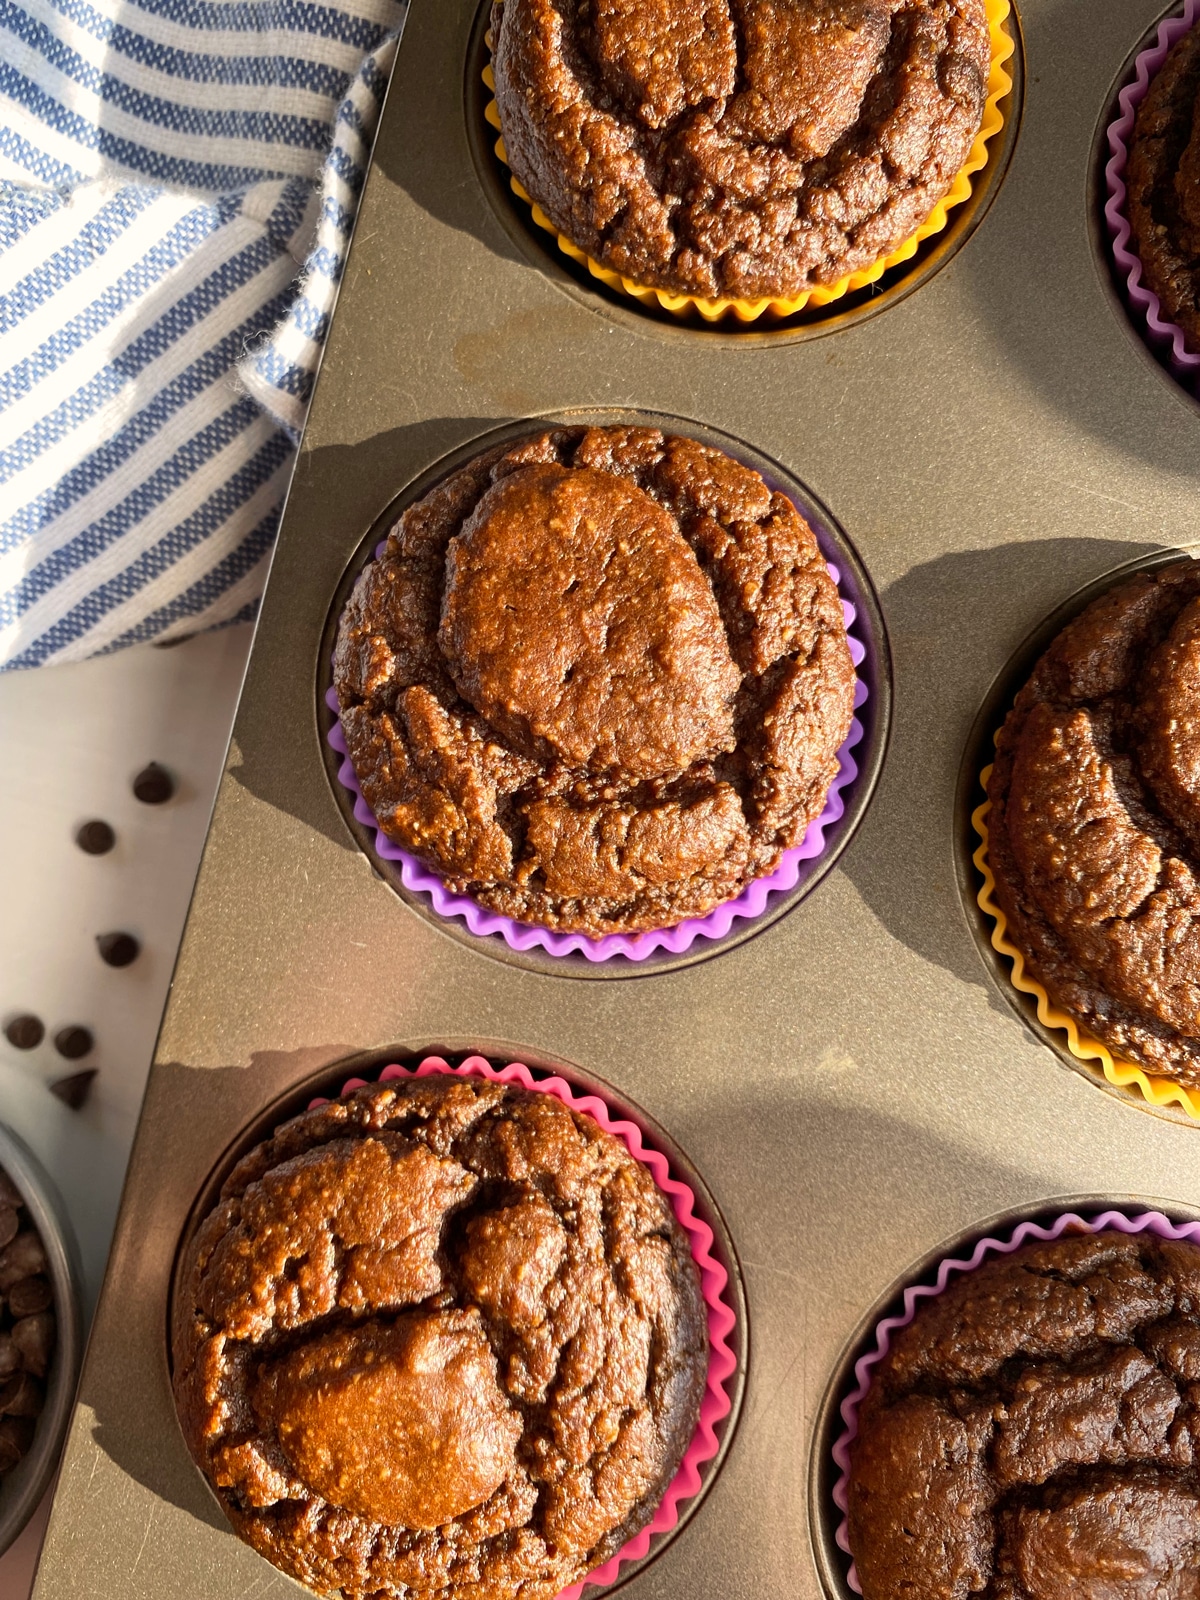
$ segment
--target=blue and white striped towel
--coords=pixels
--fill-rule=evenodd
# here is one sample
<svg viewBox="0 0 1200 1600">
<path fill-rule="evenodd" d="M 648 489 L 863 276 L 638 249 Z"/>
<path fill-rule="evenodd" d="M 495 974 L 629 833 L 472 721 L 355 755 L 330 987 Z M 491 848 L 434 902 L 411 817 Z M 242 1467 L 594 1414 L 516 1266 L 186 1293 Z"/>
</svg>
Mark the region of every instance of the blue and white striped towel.
<svg viewBox="0 0 1200 1600">
<path fill-rule="evenodd" d="M 159 640 L 252 615 L 260 594 L 286 482 L 332 305 L 403 11 L 403 0 L 29 0 L 0 2 L 0 669 L 74 660 L 142 640 Z"/>
</svg>

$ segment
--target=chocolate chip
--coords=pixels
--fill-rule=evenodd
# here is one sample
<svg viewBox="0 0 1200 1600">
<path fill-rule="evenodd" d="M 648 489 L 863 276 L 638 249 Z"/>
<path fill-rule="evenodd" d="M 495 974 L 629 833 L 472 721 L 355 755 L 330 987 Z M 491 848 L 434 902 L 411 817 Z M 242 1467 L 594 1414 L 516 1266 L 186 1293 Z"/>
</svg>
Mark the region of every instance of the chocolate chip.
<svg viewBox="0 0 1200 1600">
<path fill-rule="evenodd" d="M 82 824 L 76 832 L 75 841 L 80 849 L 90 855 L 101 855 L 109 852 L 115 847 L 116 837 L 114 830 L 106 821 L 94 819 Z"/>
<path fill-rule="evenodd" d="M 98 1073 L 98 1069 L 92 1068 L 83 1070 L 52 1081 L 49 1085 L 50 1092 L 71 1109 L 78 1110 L 84 1105 L 89 1096 L 92 1084 Z"/>
<path fill-rule="evenodd" d="M 166 768 L 155 762 L 151 762 L 134 778 L 132 787 L 135 797 L 144 804 L 158 805 L 170 800 L 175 791 L 174 779 Z"/>
<path fill-rule="evenodd" d="M 38 1017 L 32 1014 L 22 1014 L 9 1021 L 4 1030 L 5 1036 L 10 1044 L 15 1048 L 23 1050 L 33 1049 L 41 1043 L 45 1033 L 44 1025 Z"/>
<path fill-rule="evenodd" d="M 0 1419 L 0 1474 L 12 1470 L 26 1455 L 33 1441 L 35 1425 L 31 1418 L 6 1416 Z"/>
<path fill-rule="evenodd" d="M 163 650 L 173 649 L 195 637 L 194 633 L 187 633 L 168 639 L 154 641 L 153 648 Z"/>
<path fill-rule="evenodd" d="M 50 1310 L 21 1319 L 13 1325 L 10 1336 L 0 1336 L 0 1352 L 2 1352 L 2 1340 L 7 1337 L 23 1363 L 26 1370 L 38 1378 L 45 1377 L 54 1348 L 56 1327 L 54 1315 Z"/>
<path fill-rule="evenodd" d="M 119 968 L 127 966 L 135 960 L 140 951 L 139 941 L 133 936 L 124 932 L 114 931 L 97 936 L 97 945 L 101 958 L 110 966 Z"/>
<path fill-rule="evenodd" d="M 68 1059 L 75 1060 L 87 1055 L 93 1049 L 94 1041 L 92 1033 L 85 1027 L 73 1025 L 59 1030 L 54 1039 L 54 1045 L 59 1054 Z"/>
<path fill-rule="evenodd" d="M 21 1280 L 45 1273 L 48 1263 L 41 1241 L 34 1231 L 21 1232 L 7 1247 L 0 1251 L 0 1294 L 7 1294 Z"/>
<path fill-rule="evenodd" d="M 24 1352 L 15 1340 L 15 1327 L 12 1333 L 0 1333 L 0 1381 L 8 1379 L 24 1364 L 32 1371 Z"/>
<path fill-rule="evenodd" d="M 0 1204 L 0 1250 L 8 1245 L 16 1235 L 19 1225 L 19 1218 L 16 1208 L 8 1205 Z"/>
<path fill-rule="evenodd" d="M 49 1281 L 39 1275 L 22 1280 L 14 1285 L 9 1292 L 8 1299 L 10 1310 L 14 1318 L 19 1319 L 48 1310 L 54 1301 Z"/>
<path fill-rule="evenodd" d="M 44 1407 L 44 1394 L 41 1384 L 28 1373 L 18 1373 L 0 1385 L 0 1413 L 14 1417 L 37 1417 Z"/>
</svg>

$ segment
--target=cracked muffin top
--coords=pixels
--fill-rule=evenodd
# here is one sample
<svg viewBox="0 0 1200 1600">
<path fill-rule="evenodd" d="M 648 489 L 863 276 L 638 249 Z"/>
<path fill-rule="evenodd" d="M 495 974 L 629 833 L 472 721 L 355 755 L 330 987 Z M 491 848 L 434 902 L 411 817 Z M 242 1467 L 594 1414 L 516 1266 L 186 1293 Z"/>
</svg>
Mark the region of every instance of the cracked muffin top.
<svg viewBox="0 0 1200 1600">
<path fill-rule="evenodd" d="M 860 1407 L 858 1436 L 851 1447 L 848 1512 L 849 1540 L 865 1600 L 1066 1600 L 1194 1600 L 1200 1592 L 1200 1250 L 1188 1243 L 1105 1231 L 1026 1246 L 958 1277 L 895 1335 Z"/>
<path fill-rule="evenodd" d="M 508 164 L 558 229 L 595 259 L 646 286 L 707 298 L 793 296 L 873 264 L 911 237 L 949 190 L 981 127 L 991 62 L 986 0 L 502 0 L 492 10 L 495 89 Z"/>
<path fill-rule="evenodd" d="M 1142 262 L 1144 283 L 1158 295 L 1169 317 L 1185 331 L 1189 347 L 1200 354 L 1200 28 L 1193 28 L 1174 45 L 1138 110 L 1127 169 L 1128 211 L 1134 249 Z"/>
<path fill-rule="evenodd" d="M 716 449 L 650 428 L 574 428 L 549 430 L 478 456 L 407 510 L 356 584 L 340 623 L 333 672 L 348 753 L 364 796 L 383 831 L 459 891 L 515 920 L 594 935 L 670 927 L 737 895 L 753 879 L 771 871 L 823 808 L 852 716 L 855 679 L 840 600 L 812 531 L 787 497 L 770 489 L 758 474 Z"/>
<path fill-rule="evenodd" d="M 1094 602 L 1055 639 L 1022 689 L 1000 733 L 989 787 L 988 856 L 1011 937 L 1054 1002 L 1120 1055 L 1189 1086 L 1200 1086 L 1200 762 L 1200 563 L 1185 559 L 1126 580 Z"/>
<path fill-rule="evenodd" d="M 611 1556 L 651 1518 L 696 1429 L 708 1364 L 707 1318 L 689 1242 L 649 1172 L 616 1137 L 551 1096 L 484 1080 L 441 1076 L 372 1085 L 292 1119 L 239 1162 L 187 1249 L 173 1311 L 174 1389 L 186 1443 L 240 1536 L 298 1581 L 348 1599 L 548 1600 Z"/>
</svg>

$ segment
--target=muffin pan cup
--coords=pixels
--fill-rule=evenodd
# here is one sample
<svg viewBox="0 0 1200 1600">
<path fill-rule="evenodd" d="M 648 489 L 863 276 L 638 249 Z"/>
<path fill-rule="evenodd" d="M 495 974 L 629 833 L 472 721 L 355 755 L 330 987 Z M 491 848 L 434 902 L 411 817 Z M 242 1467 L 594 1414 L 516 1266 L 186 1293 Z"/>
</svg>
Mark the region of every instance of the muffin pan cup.
<svg viewBox="0 0 1200 1600">
<path fill-rule="evenodd" d="M 477 0 L 413 0 L 288 503 L 148 1089 L 37 1582 L 36 1600 L 95 1600 L 120 1579 L 121 1600 L 240 1600 L 249 1593 L 301 1594 L 233 1535 L 192 1463 L 175 1420 L 166 1351 L 168 1289 L 180 1235 L 227 1149 L 335 1084 L 429 1052 L 551 1067 L 618 1107 L 639 1106 L 711 1195 L 736 1254 L 743 1398 L 736 1427 L 686 1525 L 616 1580 L 630 1600 L 847 1599 L 844 1579 L 818 1556 L 831 1532 L 809 1492 L 815 1435 L 843 1353 L 886 1311 L 891 1288 L 915 1260 L 937 1262 L 990 1218 L 1054 1214 L 1097 1192 L 1115 1207 L 1189 1215 L 1200 1190 L 1200 1137 L 1177 1109 L 1149 1116 L 1124 1092 L 1104 1092 L 1018 1015 L 977 905 L 970 816 L 997 716 L 978 729 L 965 806 L 958 787 L 970 729 L 1021 640 L 1057 606 L 1118 566 L 1195 540 L 1200 417 L 1113 310 L 1106 253 L 1094 248 L 1087 186 L 1112 84 L 1165 9 L 1164 0 L 1089 0 L 1086 17 L 1060 0 L 1017 0 L 1029 69 L 1013 160 L 982 223 L 938 272 L 856 321 L 832 315 L 822 332 L 725 331 L 660 322 L 579 278 L 527 235 L 480 140 L 471 60 Z M 738 942 L 711 942 L 665 964 L 577 961 L 607 981 L 564 982 L 566 958 L 502 953 L 383 877 L 325 746 L 331 617 L 399 495 L 418 491 L 500 431 L 593 414 L 660 416 L 734 442 L 808 489 L 843 530 L 887 621 L 864 718 L 888 696 L 887 640 L 896 668 L 891 739 L 874 794 L 836 862 L 803 898 Z M 867 777 L 868 729 L 854 756 Z"/>
<path fill-rule="evenodd" d="M 856 674 L 853 717 L 823 809 L 771 872 L 752 880 L 740 894 L 719 904 L 703 917 L 689 918 L 669 928 L 597 937 L 561 932 L 508 918 L 449 888 L 440 876 L 385 833 L 368 805 L 348 754 L 333 683 L 322 694 L 330 718 L 324 741 L 334 756 L 335 796 L 361 839 L 365 834 L 378 869 L 417 907 L 455 924 L 503 958 L 536 962 L 545 969 L 579 977 L 618 976 L 685 963 L 741 941 L 795 905 L 820 880 L 849 840 L 870 799 L 886 744 L 890 689 L 887 646 L 877 600 L 845 534 L 824 507 L 799 484 L 782 480 L 780 472 L 751 457 L 747 463 L 761 472 L 770 486 L 790 497 L 816 535 L 834 583 L 840 587 L 849 647 Z M 678 433 L 704 433 L 677 419 L 624 415 L 596 420 L 647 423 Z M 342 612 L 341 595 L 366 563 L 352 564 L 327 625 L 327 637 L 336 638 Z M 747 458 L 731 441 L 708 437 L 705 441 Z M 370 557 L 381 558 L 387 538 L 367 545 Z M 390 528 L 400 517 L 402 505 L 384 519 Z"/>
<path fill-rule="evenodd" d="M 559 230 L 513 174 L 509 173 L 510 190 L 527 209 L 534 225 L 552 238 L 561 252 L 611 290 L 675 318 L 697 316 L 705 323 L 753 324 L 763 317 L 768 323 L 794 317 L 810 308 L 823 309 L 856 292 L 876 286 L 884 276 L 912 261 L 923 244 L 946 230 L 954 210 L 969 199 L 991 161 L 995 169 L 1004 166 L 1003 146 L 997 138 L 1012 107 L 1013 75 L 1008 66 L 1016 48 L 1011 0 L 985 0 L 989 24 L 991 53 L 986 102 L 980 129 L 966 160 L 949 189 L 914 233 L 887 255 L 829 285 L 820 285 L 794 296 L 747 299 L 724 297 L 713 299 L 649 287 L 595 260 Z M 489 96 L 483 111 L 486 122 L 498 134 L 502 121 L 494 98 L 495 80 L 491 59 L 492 41 L 490 28 L 484 38 L 489 57 L 481 75 Z M 502 133 L 494 142 L 495 158 L 509 171 Z"/>
<path fill-rule="evenodd" d="M 925 1302 L 940 1295 L 956 1277 L 972 1272 L 993 1256 L 1010 1254 L 1029 1242 L 1052 1242 L 1068 1233 L 1089 1234 L 1112 1231 L 1132 1236 L 1148 1232 L 1160 1238 L 1200 1243 L 1200 1221 L 1177 1221 L 1157 1210 L 1087 1206 L 1082 1214 L 1072 1208 L 1044 1219 L 1026 1219 L 969 1240 L 952 1255 L 944 1256 L 934 1267 L 914 1275 L 896 1295 L 897 1308 L 874 1324 L 847 1359 L 850 1371 L 830 1398 L 836 1402 L 835 1437 L 829 1449 L 829 1460 L 813 1475 L 818 1486 L 827 1476 L 833 1480 L 829 1495 L 833 1510 L 823 1506 L 823 1524 L 844 1559 L 836 1562 L 839 1577 L 856 1596 L 862 1593 L 851 1550 L 847 1520 L 851 1450 L 858 1431 L 858 1411 L 872 1383 L 876 1367 L 887 1356 L 896 1333 L 911 1323 Z"/>
<path fill-rule="evenodd" d="M 1106 129 L 1108 157 L 1105 167 L 1105 190 L 1104 219 L 1113 258 L 1129 314 L 1147 344 L 1179 382 L 1193 394 L 1200 393 L 1200 352 L 1188 348 L 1185 333 L 1165 312 L 1159 296 L 1143 281 L 1143 266 L 1133 244 L 1127 210 L 1126 172 L 1137 112 L 1172 47 L 1200 20 L 1200 0 L 1185 0 L 1182 9 L 1162 20 L 1151 43 L 1137 54 L 1128 78 L 1118 96 L 1119 112 Z"/>
<path fill-rule="evenodd" d="M 1007 920 L 995 897 L 995 881 L 988 859 L 990 802 L 985 791 L 992 771 L 990 754 L 1012 703 L 1044 650 L 1063 627 L 1104 592 L 1135 574 L 1186 556 L 1200 558 L 1200 546 L 1158 553 L 1148 559 L 1129 563 L 1084 588 L 1053 613 L 1024 641 L 999 677 L 979 716 L 965 755 L 960 779 L 959 814 L 969 813 L 969 830 L 962 845 L 970 867 L 960 862 L 961 881 L 968 915 L 975 922 L 977 941 L 1006 997 L 1035 1033 L 1054 1049 L 1063 1063 L 1134 1106 L 1194 1126 L 1200 1125 L 1200 1091 L 1116 1055 L 1053 1001 L 1044 986 L 1028 971 L 1024 954 L 1009 937 Z"/>
</svg>

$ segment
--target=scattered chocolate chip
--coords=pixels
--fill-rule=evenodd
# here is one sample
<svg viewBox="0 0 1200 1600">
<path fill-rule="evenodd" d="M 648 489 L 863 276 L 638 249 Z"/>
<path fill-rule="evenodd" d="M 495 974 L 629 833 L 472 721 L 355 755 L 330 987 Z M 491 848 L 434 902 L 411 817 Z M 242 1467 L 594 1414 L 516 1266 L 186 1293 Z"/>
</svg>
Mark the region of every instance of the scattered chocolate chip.
<svg viewBox="0 0 1200 1600">
<path fill-rule="evenodd" d="M 7 1337 L 11 1345 L 16 1351 L 26 1370 L 39 1378 L 44 1377 L 48 1369 L 54 1345 L 56 1327 L 53 1312 L 45 1311 L 16 1321 L 9 1336 L 0 1336 L 0 1341 Z"/>
<path fill-rule="evenodd" d="M 0 1474 L 9 1471 L 19 1463 L 28 1452 L 34 1437 L 35 1423 L 33 1418 L 6 1416 L 0 1419 Z"/>
<path fill-rule="evenodd" d="M 175 790 L 174 780 L 168 770 L 156 762 L 152 762 L 134 777 L 132 788 L 135 797 L 144 804 L 159 805 L 171 799 Z"/>
<path fill-rule="evenodd" d="M 94 1039 L 90 1030 L 81 1026 L 73 1025 L 62 1028 L 55 1036 L 54 1043 L 57 1052 L 67 1059 L 79 1059 L 88 1054 L 94 1046 Z"/>
<path fill-rule="evenodd" d="M 44 1393 L 40 1384 L 30 1374 L 22 1372 L 5 1381 L 0 1387 L 0 1413 L 16 1417 L 37 1417 L 44 1407 Z"/>
<path fill-rule="evenodd" d="M 41 1276 L 34 1276 L 20 1281 L 11 1288 L 8 1297 L 9 1309 L 16 1320 L 48 1310 L 53 1302 L 52 1290 L 48 1281 Z"/>
<path fill-rule="evenodd" d="M 75 841 L 81 850 L 90 855 L 101 855 L 109 852 L 115 847 L 116 837 L 114 830 L 107 822 L 99 819 L 93 819 L 82 824 L 76 832 Z"/>
<path fill-rule="evenodd" d="M 38 1017 L 32 1014 L 22 1014 L 9 1021 L 4 1030 L 5 1037 L 14 1048 L 25 1050 L 32 1049 L 38 1046 L 44 1037 L 45 1031 L 44 1025 Z"/>
<path fill-rule="evenodd" d="M 53 1081 L 49 1085 L 50 1092 L 71 1109 L 78 1110 L 84 1105 L 89 1096 L 93 1080 L 98 1076 L 98 1069 L 92 1068 L 68 1075 Z"/>
<path fill-rule="evenodd" d="M 101 958 L 110 966 L 119 968 L 127 966 L 135 960 L 140 951 L 140 942 L 133 936 L 124 932 L 114 931 L 97 936 L 97 945 Z"/>
<path fill-rule="evenodd" d="M 19 1225 L 19 1218 L 16 1208 L 8 1205 L 0 1204 L 0 1249 L 8 1245 L 16 1235 Z"/>
<path fill-rule="evenodd" d="M 0 1252 L 0 1294 L 7 1295 L 14 1285 L 26 1278 L 45 1273 L 48 1263 L 42 1243 L 36 1232 L 27 1231 L 20 1234 Z"/>
<path fill-rule="evenodd" d="M 163 640 L 157 640 L 153 642 L 153 649 L 168 650 L 177 647 L 196 636 L 192 633 L 187 633 L 175 637 Z"/>
</svg>

